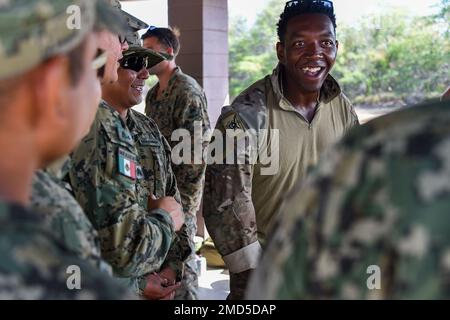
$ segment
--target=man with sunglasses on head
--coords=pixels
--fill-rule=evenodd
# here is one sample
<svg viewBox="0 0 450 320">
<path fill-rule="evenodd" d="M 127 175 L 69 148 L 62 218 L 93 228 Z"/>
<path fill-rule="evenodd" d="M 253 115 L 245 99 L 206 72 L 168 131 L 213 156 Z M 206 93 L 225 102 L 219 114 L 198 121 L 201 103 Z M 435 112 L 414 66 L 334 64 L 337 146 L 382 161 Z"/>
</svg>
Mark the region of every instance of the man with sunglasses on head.
<svg viewBox="0 0 450 320">
<path fill-rule="evenodd" d="M 278 23 L 278 42 L 276 48 L 279 64 L 272 74 L 257 82 L 237 97 L 232 105 L 223 109 L 216 128 L 226 135 L 239 130 L 252 131 L 262 145 L 271 145 L 272 152 L 279 151 L 279 166 L 276 174 L 262 175 L 264 166 L 259 157 L 247 150 L 239 150 L 246 159 L 257 159 L 256 164 L 216 164 L 208 166 L 206 174 L 204 218 L 209 232 L 230 271 L 230 299 L 243 299 L 250 272 L 257 267 L 262 248 L 284 197 L 297 182 L 304 179 L 309 167 L 315 165 L 323 151 L 359 122 L 350 102 L 342 92 L 336 80 L 329 74 L 336 60 L 338 45 L 336 38 L 336 21 L 332 2 L 324 0 L 288 1 Z M 279 132 L 279 141 L 274 140 L 263 132 Z"/>
<path fill-rule="evenodd" d="M 203 139 L 210 129 L 210 123 L 207 111 L 207 100 L 204 92 L 196 80 L 182 72 L 181 68 L 177 66 L 175 59 L 180 50 L 180 35 L 177 29 L 157 27 L 151 26 L 142 37 L 144 47 L 168 54 L 175 58 L 164 61 L 150 69 L 149 73 L 157 76 L 160 81 L 147 93 L 145 114 L 155 122 L 173 149 L 180 141 L 172 141 L 171 137 L 174 132 L 179 129 L 189 132 L 191 138 L 190 145 L 190 160 L 176 165 L 172 165 L 176 178 L 186 216 L 186 222 L 192 242 L 197 232 L 196 215 L 199 208 L 203 192 L 206 163 L 195 163 L 196 156 L 194 152 L 201 152 L 200 157 L 208 146 L 209 139 Z M 198 287 L 197 264 L 194 251 L 192 255 L 185 264 L 185 270 L 181 288 L 177 290 L 176 299 L 183 300 L 196 300 Z M 198 150 L 195 146 L 196 139 L 202 139 L 202 149 Z M 196 132 L 200 132 L 202 136 L 196 138 Z"/>
<path fill-rule="evenodd" d="M 140 21 L 132 27 L 127 35 L 127 40 L 130 46 L 121 59 L 117 82 L 102 84 L 102 101 L 92 128 L 72 157 L 74 165 L 70 172 L 70 180 L 78 201 L 84 209 L 100 236 L 102 255 L 112 266 L 114 275 L 127 281 L 137 293 L 148 299 L 170 299 L 178 286 L 175 279 L 181 277 L 184 259 L 192 250 L 183 233 L 184 215 L 181 207 L 175 178 L 171 169 L 170 149 L 154 123 L 131 108 L 141 102 L 145 81 L 149 75 L 147 69 L 163 61 L 165 57 L 151 50 L 142 48 L 137 31 L 146 24 Z"/>
<path fill-rule="evenodd" d="M 36 0 L 18 1 L 0 2 L 0 95 L 0 104 L 2 111 L 0 118 L 0 145 L 2 152 L 0 164 L 0 296 L 4 299 L 123 299 L 131 297 L 126 289 L 115 280 L 87 262 L 70 245 L 45 219 L 52 213 L 23 208 L 30 204 L 31 184 L 34 172 L 40 168 L 44 168 L 57 159 L 70 152 L 87 132 L 94 118 L 100 97 L 100 84 L 96 71 L 106 62 L 102 55 L 98 56 L 97 35 L 95 31 L 107 26 L 114 32 L 118 31 L 113 26 L 117 21 L 115 13 L 101 2 L 89 0 L 59 1 Z M 68 23 L 71 18 L 66 9 L 75 6 L 79 8 L 80 28 L 69 28 Z M 69 203 L 56 203 L 60 215 L 71 215 Z M 79 284 L 69 279 L 72 275 L 77 278 L 78 271 Z M 53 186 L 60 187 L 52 181 Z"/>
</svg>

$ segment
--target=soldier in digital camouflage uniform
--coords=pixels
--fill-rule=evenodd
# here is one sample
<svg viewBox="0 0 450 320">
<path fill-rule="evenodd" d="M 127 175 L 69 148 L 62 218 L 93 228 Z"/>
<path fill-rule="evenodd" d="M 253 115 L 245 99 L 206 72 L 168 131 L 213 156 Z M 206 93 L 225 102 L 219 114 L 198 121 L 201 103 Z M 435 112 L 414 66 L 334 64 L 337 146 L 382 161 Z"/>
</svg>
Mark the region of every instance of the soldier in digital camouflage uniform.
<svg viewBox="0 0 450 320">
<path fill-rule="evenodd" d="M 50 166 L 46 169 L 40 170 L 34 175 L 33 182 L 33 188 L 31 198 L 31 207 L 34 211 L 41 212 L 45 217 L 53 234 L 62 240 L 67 247 L 82 258 L 90 261 L 93 265 L 106 272 L 112 273 L 111 267 L 101 258 L 99 242 L 97 233 L 79 205 L 70 192 L 70 186 L 62 180 L 68 175 L 71 163 L 69 157 L 65 157 Z M 112 38 L 116 42 L 115 47 L 121 48 L 119 36 L 127 32 L 127 26 L 126 19 L 129 15 L 118 8 L 111 27 L 100 23 L 99 22 L 95 29 L 98 33 L 98 37 L 103 37 L 105 32 L 110 33 Z M 106 79 L 117 79 L 117 60 L 113 61 L 108 60 L 104 69 L 115 74 L 103 74 L 103 81 L 109 81 Z M 107 64 L 113 64 L 112 68 Z M 128 49 L 127 45 L 124 49 Z"/>
<path fill-rule="evenodd" d="M 82 259 L 63 241 L 54 235 L 41 213 L 25 209 L 30 199 L 32 178 L 34 171 L 69 153 L 89 127 L 92 122 L 98 102 L 100 85 L 96 73 L 105 61 L 100 57 L 95 57 L 97 46 L 96 35 L 92 32 L 95 22 L 105 25 L 116 21 L 116 14 L 100 2 L 89 0 L 63 0 L 59 1 L 35 0 L 16 0 L 0 2 L 0 107 L 2 111 L 0 118 L 0 146 L 3 155 L 0 162 L 0 299 L 124 299 L 133 297 L 125 288 L 110 277 Z M 69 290 L 70 279 L 67 271 L 69 266 L 79 266 L 81 290 Z M 69 12 L 74 5 L 78 7 L 79 28 L 70 28 L 74 18 Z"/>
<path fill-rule="evenodd" d="M 177 180 L 177 184 L 180 192 L 183 208 L 186 214 L 186 224 L 188 228 L 189 236 L 193 241 L 197 231 L 196 216 L 202 198 L 206 165 L 202 156 L 209 142 L 208 136 L 210 128 L 210 123 L 207 111 L 207 101 L 204 91 L 193 78 L 183 73 L 180 67 L 176 65 L 175 59 L 180 50 L 179 34 L 177 30 L 165 28 L 150 27 L 142 37 L 144 47 L 175 56 L 170 60 L 162 62 L 149 70 L 149 73 L 158 76 L 159 82 L 147 93 L 145 114 L 155 121 L 164 136 L 173 149 L 180 141 L 172 141 L 171 137 L 173 132 L 179 129 L 187 130 L 191 138 L 191 158 L 189 162 L 180 164 L 171 164 Z M 198 279 L 195 252 L 186 260 L 184 277 L 182 281 L 182 287 L 177 291 L 176 299 L 185 300 L 197 300 Z M 194 145 L 200 144 L 200 148 Z M 198 127 L 195 129 L 196 122 Z"/>
<path fill-rule="evenodd" d="M 176 278 L 180 279 L 183 271 L 183 262 L 192 249 L 184 227 L 177 233 L 183 223 L 183 213 L 181 207 L 175 178 L 171 169 L 170 156 L 170 148 L 155 124 L 145 116 L 130 109 L 142 99 L 142 90 L 147 73 L 146 69 L 166 59 L 154 51 L 142 48 L 136 31 L 126 36 L 131 47 L 124 54 L 119 71 L 119 80 L 115 83 L 102 85 L 103 99 L 90 132 L 72 156 L 73 166 L 70 173 L 71 184 L 78 200 L 100 235 L 102 255 L 111 265 L 116 276 L 130 280 L 131 284 L 138 293 L 148 298 L 167 298 L 170 288 L 178 288 L 174 284 Z M 160 288 L 165 296 L 156 296 L 147 293 L 148 287 L 154 284 L 155 278 L 164 281 L 169 278 L 166 274 L 167 269 L 173 272 L 173 282 L 161 284 L 169 288 Z M 177 206 L 173 212 L 163 206 L 153 206 L 152 196 L 158 199 L 170 198 Z M 140 29 L 141 25 L 135 25 L 134 30 Z M 159 271 L 161 276 L 152 274 Z M 128 83 L 132 79 L 137 83 Z"/>
<path fill-rule="evenodd" d="M 280 219 L 260 265 L 249 287 L 248 297 L 254 299 L 450 299 L 450 214 L 450 102 L 440 102 L 435 102 L 407 109 L 375 120 L 362 127 L 355 129 L 338 145 L 325 154 L 318 166 L 303 185 L 299 184 L 280 209 Z"/>
<path fill-rule="evenodd" d="M 277 45 L 279 64 L 272 74 L 257 82 L 240 94 L 229 107 L 224 107 L 216 127 L 222 133 L 224 142 L 235 133 L 248 132 L 251 138 L 258 141 L 261 147 L 255 153 L 255 148 L 249 149 L 226 150 L 223 154 L 223 164 L 208 165 L 206 172 L 204 215 L 207 228 L 218 250 L 230 271 L 230 299 L 243 299 L 249 275 L 258 265 L 259 257 L 282 200 L 298 181 L 303 180 L 309 167 L 317 163 L 319 157 L 326 148 L 334 143 L 358 122 L 354 109 L 337 82 L 329 73 L 335 62 L 338 45 L 335 31 L 336 25 L 333 7 L 327 2 L 289 1 L 278 23 L 278 34 L 280 41 Z M 244 159 L 245 163 L 228 164 L 226 159 L 229 155 Z M 265 147 L 273 157 L 272 168 L 266 165 Z"/>
</svg>

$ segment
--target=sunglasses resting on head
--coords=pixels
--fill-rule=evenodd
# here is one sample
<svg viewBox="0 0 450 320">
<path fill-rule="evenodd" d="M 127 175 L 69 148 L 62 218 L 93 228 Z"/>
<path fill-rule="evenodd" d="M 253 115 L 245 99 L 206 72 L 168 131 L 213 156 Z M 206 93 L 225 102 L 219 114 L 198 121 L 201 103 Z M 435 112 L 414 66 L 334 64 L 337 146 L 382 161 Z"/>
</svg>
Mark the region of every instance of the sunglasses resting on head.
<svg viewBox="0 0 450 320">
<path fill-rule="evenodd" d="M 334 9 L 332 1 L 326 0 L 292 0 L 287 2 L 285 8 L 290 8 L 303 6 L 311 4 L 318 5 L 322 6 L 327 8 Z"/>
</svg>

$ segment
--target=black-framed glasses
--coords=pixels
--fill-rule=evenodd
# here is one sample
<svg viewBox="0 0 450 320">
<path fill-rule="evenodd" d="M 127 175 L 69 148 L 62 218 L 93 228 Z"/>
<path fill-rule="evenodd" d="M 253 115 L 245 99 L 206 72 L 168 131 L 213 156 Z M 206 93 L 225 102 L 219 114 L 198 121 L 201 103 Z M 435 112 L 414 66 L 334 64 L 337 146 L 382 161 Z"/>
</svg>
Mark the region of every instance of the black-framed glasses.
<svg viewBox="0 0 450 320">
<path fill-rule="evenodd" d="M 148 57 L 144 56 L 136 56 L 132 55 L 132 56 L 125 57 L 120 60 L 120 66 L 125 69 L 129 69 L 134 71 L 139 73 L 142 69 L 147 68 L 148 64 Z"/>
<path fill-rule="evenodd" d="M 329 9 L 334 10 L 333 2 L 329 0 L 290 0 L 292 1 L 288 1 L 285 6 L 285 9 L 296 7 L 305 6 L 303 5 L 313 4 L 322 6 Z"/>
</svg>

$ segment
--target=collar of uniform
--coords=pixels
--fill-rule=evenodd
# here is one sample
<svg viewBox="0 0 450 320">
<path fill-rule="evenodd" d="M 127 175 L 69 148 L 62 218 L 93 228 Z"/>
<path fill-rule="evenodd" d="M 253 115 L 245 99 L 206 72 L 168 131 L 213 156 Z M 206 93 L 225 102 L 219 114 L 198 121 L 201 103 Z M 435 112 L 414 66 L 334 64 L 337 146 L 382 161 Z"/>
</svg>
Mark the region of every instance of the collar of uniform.
<svg viewBox="0 0 450 320">
<path fill-rule="evenodd" d="M 133 110 L 131 108 L 128 112 L 126 122 L 128 129 L 129 127 L 130 132 L 133 137 L 137 136 L 141 131 L 142 133 L 142 129 L 138 128 L 139 126 L 139 121 L 137 121 L 136 117 Z"/>
<path fill-rule="evenodd" d="M 120 115 L 121 114 L 117 111 L 104 100 L 102 99 L 100 103 L 100 107 L 107 109 L 109 111 L 114 115 L 114 117 L 118 118 L 125 127 L 126 125 L 126 123 L 125 122 Z"/>
<path fill-rule="evenodd" d="M 166 88 L 162 94 L 162 95 L 158 100 L 164 99 L 165 98 L 170 95 L 170 93 L 175 82 L 177 78 L 182 72 L 181 68 L 178 65 L 173 72 L 169 80 L 167 88 Z M 155 86 L 150 89 L 150 93 L 149 94 L 152 98 L 156 100 L 156 96 L 159 89 L 160 83 L 159 85 L 159 81 Z"/>
<path fill-rule="evenodd" d="M 119 140 L 133 147 L 134 143 L 130 131 L 125 122 L 120 115 L 120 113 L 110 106 L 106 101 L 102 100 L 100 104 L 100 108 L 107 110 L 113 117 L 114 121 L 110 121 L 100 120 L 104 126 L 108 127 L 110 131 L 115 131 Z M 128 112 L 129 117 L 130 112 Z"/>
<path fill-rule="evenodd" d="M 68 155 L 60 159 L 59 159 L 48 166 L 45 170 L 48 174 L 57 179 L 60 180 L 67 176 L 71 168 L 72 164 L 71 157 Z"/>
<path fill-rule="evenodd" d="M 166 93 L 170 93 L 175 82 L 179 75 L 183 73 L 182 72 L 181 68 L 177 66 L 173 72 L 168 84 L 168 86 L 165 91 Z"/>
<path fill-rule="evenodd" d="M 271 82 L 274 94 L 279 106 L 284 110 L 288 111 L 292 111 L 293 107 L 291 103 L 283 96 L 281 88 L 281 80 L 283 69 L 281 64 L 279 64 L 274 70 L 271 76 Z M 322 103 L 328 103 L 338 96 L 341 92 L 341 89 L 337 81 L 330 75 L 328 75 L 321 89 L 320 93 L 320 97 L 319 101 Z"/>
</svg>

